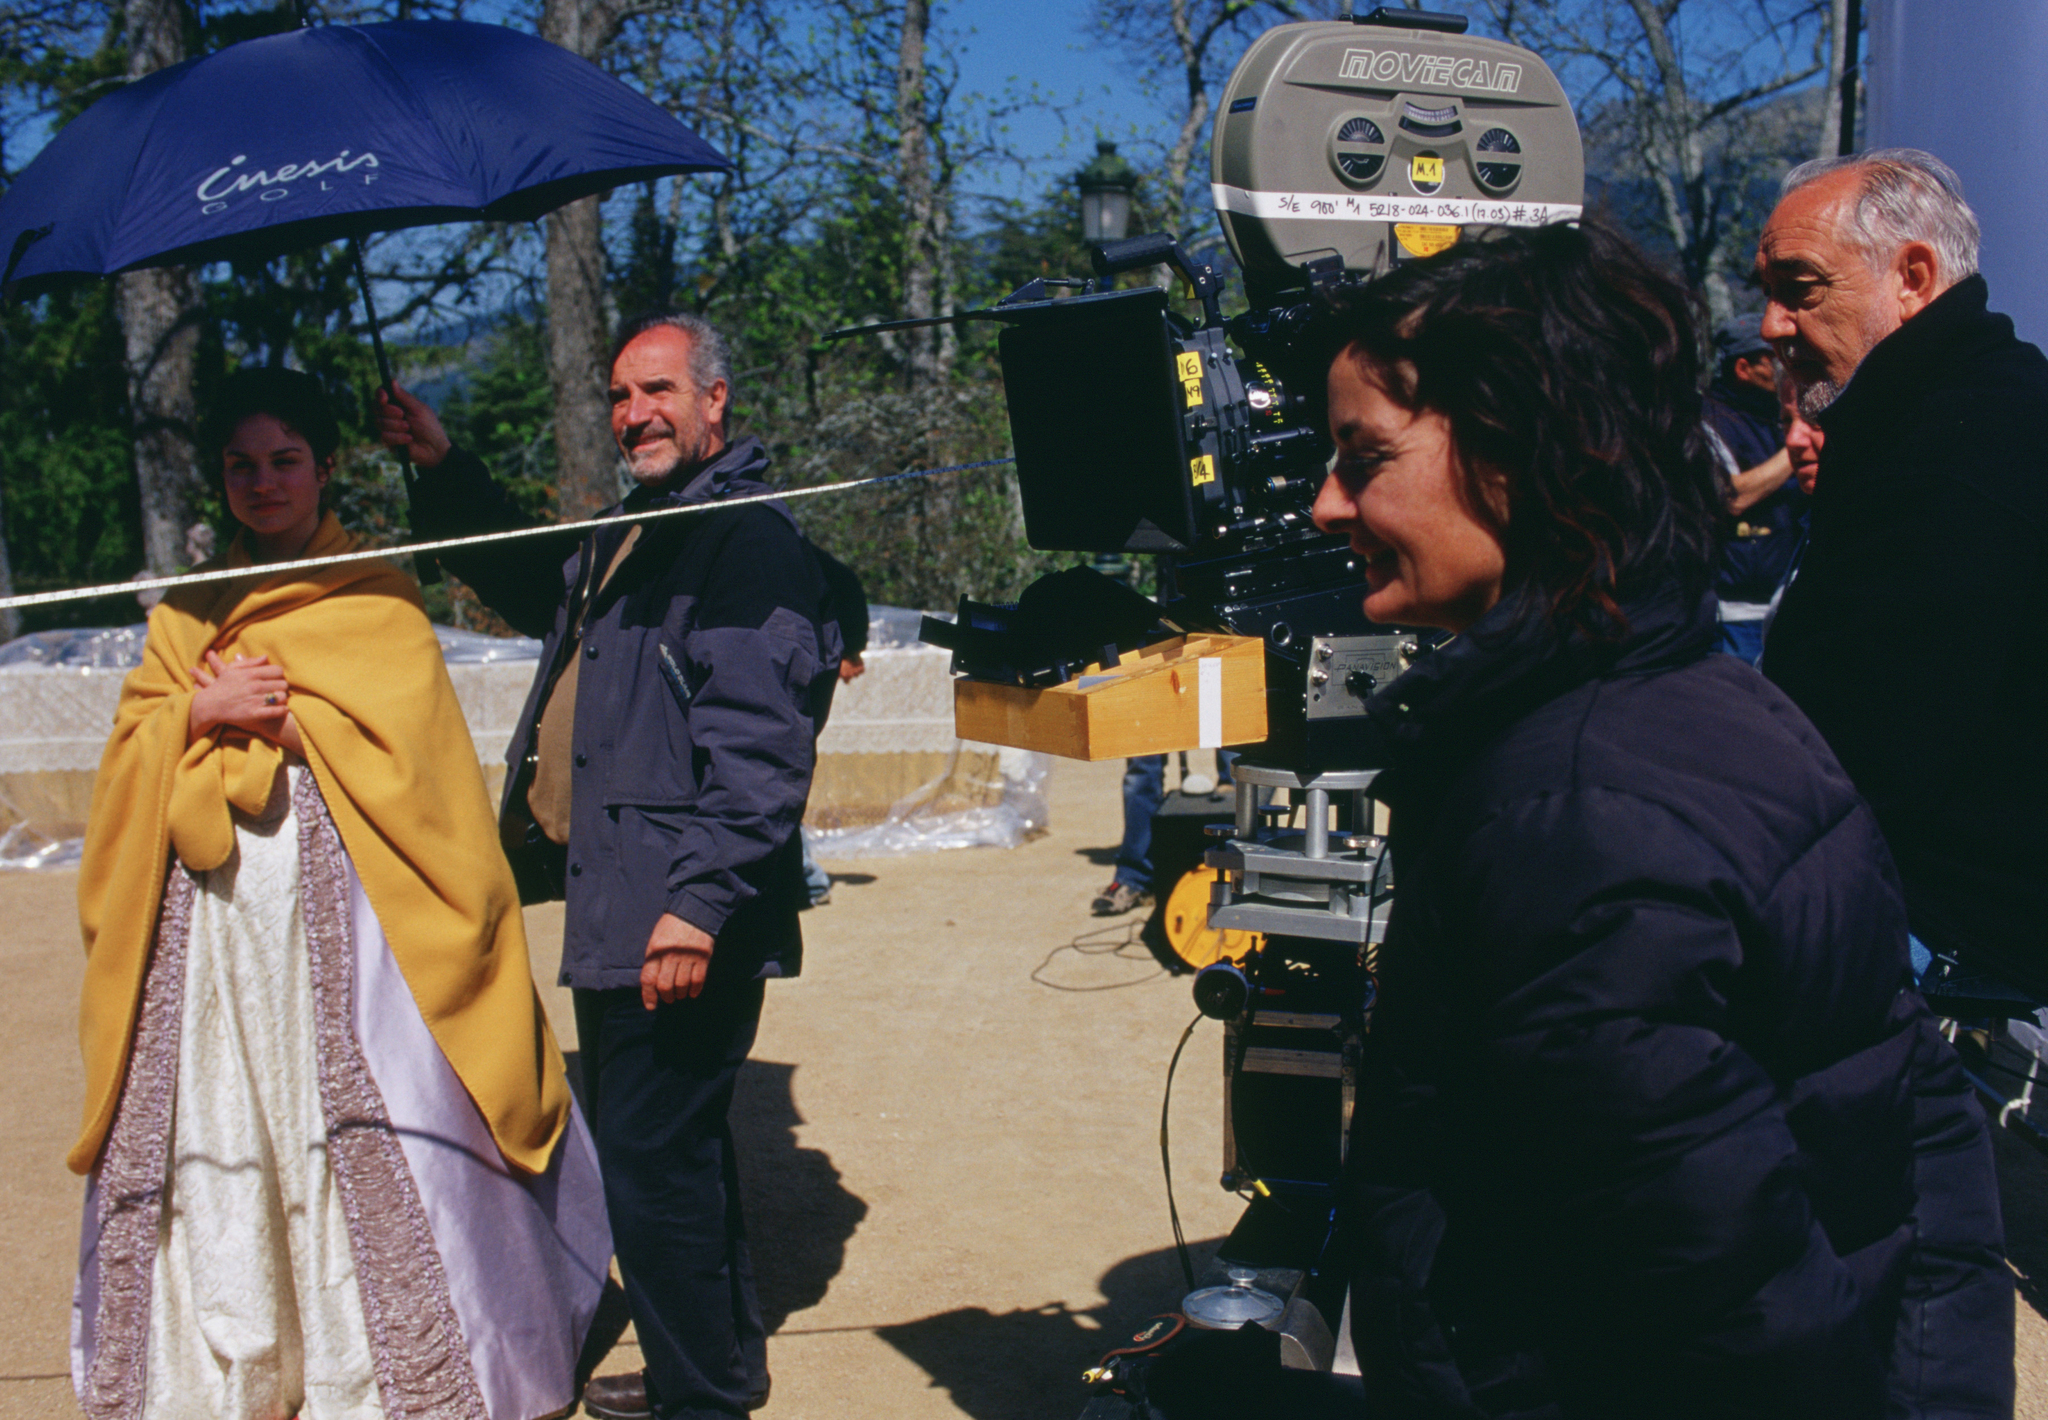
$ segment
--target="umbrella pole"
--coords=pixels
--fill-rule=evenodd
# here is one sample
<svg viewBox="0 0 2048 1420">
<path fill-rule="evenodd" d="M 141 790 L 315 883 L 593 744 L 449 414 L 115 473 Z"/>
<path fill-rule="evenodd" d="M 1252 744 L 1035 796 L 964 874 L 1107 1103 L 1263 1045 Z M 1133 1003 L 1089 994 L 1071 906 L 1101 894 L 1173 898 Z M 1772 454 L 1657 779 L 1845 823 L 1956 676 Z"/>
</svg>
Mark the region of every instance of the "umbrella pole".
<svg viewBox="0 0 2048 1420">
<path fill-rule="evenodd" d="M 358 280 L 375 359 L 386 395 L 395 402 L 395 383 L 390 363 L 383 344 L 360 239 L 352 236 L 349 240 L 350 253 Z M 432 585 L 442 580 L 438 561 L 430 555 L 415 556 L 415 570 L 422 585 Z M 417 478 L 408 455 L 401 450 L 398 454 L 408 498 L 409 507 Z"/>
</svg>

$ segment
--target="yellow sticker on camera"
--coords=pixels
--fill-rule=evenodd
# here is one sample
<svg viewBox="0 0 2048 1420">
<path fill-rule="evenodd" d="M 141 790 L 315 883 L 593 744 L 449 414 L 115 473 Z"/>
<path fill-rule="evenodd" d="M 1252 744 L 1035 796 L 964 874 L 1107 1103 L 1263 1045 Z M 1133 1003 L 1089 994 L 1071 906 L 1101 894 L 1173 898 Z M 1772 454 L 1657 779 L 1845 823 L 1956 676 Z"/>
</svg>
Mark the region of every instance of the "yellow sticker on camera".
<svg viewBox="0 0 2048 1420">
<path fill-rule="evenodd" d="M 1411 181 L 1418 187 L 1427 186 L 1433 188 L 1443 183 L 1445 175 L 1444 159 L 1440 155 L 1419 154 L 1411 159 Z"/>
<path fill-rule="evenodd" d="M 1180 353 L 1176 359 L 1178 377 L 1184 383 L 1190 381 L 1198 381 L 1201 376 L 1202 362 L 1199 353 Z"/>
<path fill-rule="evenodd" d="M 1399 245 L 1410 255 L 1421 257 L 1433 255 L 1452 246 L 1459 238 L 1461 229 L 1454 225 L 1397 223 L 1394 229 Z"/>
<path fill-rule="evenodd" d="M 1206 454 L 1197 456 L 1190 461 L 1191 481 L 1192 486 L 1201 486 L 1215 481 L 1216 477 L 1214 457 Z"/>
<path fill-rule="evenodd" d="M 1202 383 L 1198 378 L 1184 382 L 1185 407 L 1192 408 L 1200 406 L 1203 401 Z"/>
</svg>

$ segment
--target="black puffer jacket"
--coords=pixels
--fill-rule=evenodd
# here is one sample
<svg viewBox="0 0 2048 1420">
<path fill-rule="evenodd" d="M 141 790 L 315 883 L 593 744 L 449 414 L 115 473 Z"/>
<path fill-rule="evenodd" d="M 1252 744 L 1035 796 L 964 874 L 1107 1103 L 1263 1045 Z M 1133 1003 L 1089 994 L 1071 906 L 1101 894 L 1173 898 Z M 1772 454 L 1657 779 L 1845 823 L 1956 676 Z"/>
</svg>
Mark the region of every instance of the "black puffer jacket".
<svg viewBox="0 0 2048 1420">
<path fill-rule="evenodd" d="M 1561 639 L 1514 598 L 1382 692 L 1372 706 L 1395 746 L 1380 786 L 1392 807 L 1397 889 L 1346 1188 L 1354 1249 L 1354 1337 L 1380 1414 L 1397 1416 L 1748 1417 L 2006 1416 L 2012 1407 L 2012 1302 L 1986 1127 L 1956 1060 L 1908 982 L 1901 892 L 1873 818 L 1805 717 L 1739 659 L 1706 653 L 1714 612 L 1671 589 L 1628 606 L 1629 634 L 1604 653 Z"/>
</svg>

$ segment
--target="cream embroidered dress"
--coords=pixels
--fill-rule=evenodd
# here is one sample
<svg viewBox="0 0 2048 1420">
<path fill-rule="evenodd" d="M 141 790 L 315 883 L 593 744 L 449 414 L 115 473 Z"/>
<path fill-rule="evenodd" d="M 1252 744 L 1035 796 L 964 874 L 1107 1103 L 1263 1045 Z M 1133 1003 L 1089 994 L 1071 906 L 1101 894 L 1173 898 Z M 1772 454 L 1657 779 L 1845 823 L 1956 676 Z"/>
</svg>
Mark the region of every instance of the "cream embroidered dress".
<svg viewBox="0 0 2048 1420">
<path fill-rule="evenodd" d="M 351 686 L 346 671 L 279 648 L 314 765 L 293 758 L 265 760 L 224 757 L 225 779 L 206 743 L 183 744 L 190 691 L 151 687 L 198 658 L 178 637 L 230 639 L 233 617 L 164 604 L 151 621 L 153 656 L 131 680 L 96 794 L 81 888 L 89 955 L 85 1037 L 88 1065 L 125 988 L 131 1025 L 105 1114 L 88 1101 L 88 1179 L 73 1322 L 73 1374 L 82 1409 L 97 1420 L 537 1420 L 572 1408 L 574 1364 L 606 1274 L 611 1249 L 594 1149 L 573 1108 L 537 1146 L 531 1096 L 560 1065 L 532 992 L 513 896 L 480 782 L 436 795 L 422 778 L 447 768 L 451 742 L 476 765 L 415 593 L 378 584 L 357 598 L 326 584 L 281 589 L 282 629 L 313 604 L 340 624 L 387 618 L 376 666 L 414 678 L 396 687 Z M 153 920 L 139 944 L 116 936 L 138 860 L 167 864 Z M 225 782 L 230 825 L 202 856 L 179 842 L 181 823 L 202 822 Z M 451 885 L 387 923 L 371 901 L 397 902 L 435 872 Z M 360 842 L 373 858 L 360 874 L 343 836 L 370 805 L 379 833 Z M 482 893 L 459 917 L 430 915 L 466 888 Z M 494 1011 L 495 1030 L 459 1031 L 461 1012 Z M 329 678 L 324 707 L 298 688 Z"/>
</svg>

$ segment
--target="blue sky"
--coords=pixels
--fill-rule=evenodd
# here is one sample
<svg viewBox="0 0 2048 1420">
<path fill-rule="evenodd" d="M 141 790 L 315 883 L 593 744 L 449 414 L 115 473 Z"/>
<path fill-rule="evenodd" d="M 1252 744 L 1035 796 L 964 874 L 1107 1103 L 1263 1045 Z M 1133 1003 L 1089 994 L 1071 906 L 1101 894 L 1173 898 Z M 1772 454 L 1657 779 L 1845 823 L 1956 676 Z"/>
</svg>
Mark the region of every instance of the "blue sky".
<svg viewBox="0 0 2048 1420">
<path fill-rule="evenodd" d="M 1029 178 L 1012 171 L 984 169 L 976 175 L 975 187 L 1015 195 L 1035 195 L 1044 183 L 1078 168 L 1092 157 L 1098 132 L 1135 152 L 1134 133 L 1149 130 L 1157 141 L 1169 122 L 1165 107 L 1144 94 L 1120 55 L 1093 34 L 1089 0 L 957 0 L 941 9 L 939 19 L 947 34 L 961 38 L 948 49 L 961 68 L 961 91 L 976 91 L 992 98 L 1009 91 L 1023 94 L 1035 88 L 1067 109 L 1065 120 L 1049 108 L 1022 109 L 1007 120 L 1014 150 L 1037 157 Z"/>
</svg>

